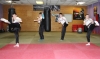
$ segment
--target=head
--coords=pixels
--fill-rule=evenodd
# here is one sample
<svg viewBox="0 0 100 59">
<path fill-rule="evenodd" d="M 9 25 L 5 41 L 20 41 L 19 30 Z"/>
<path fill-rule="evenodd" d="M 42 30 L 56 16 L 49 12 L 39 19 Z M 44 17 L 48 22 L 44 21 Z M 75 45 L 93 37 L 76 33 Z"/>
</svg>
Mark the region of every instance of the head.
<svg viewBox="0 0 100 59">
<path fill-rule="evenodd" d="M 61 13 L 59 13 L 59 17 L 63 17 L 63 14 Z"/>
<path fill-rule="evenodd" d="M 89 18 L 89 14 L 86 14 L 85 18 L 88 19 Z"/>
<path fill-rule="evenodd" d="M 40 17 L 42 14 L 42 12 L 40 12 L 39 15 Z"/>
<path fill-rule="evenodd" d="M 16 13 L 15 13 L 11 16 L 13 17 L 17 17 Z"/>
</svg>

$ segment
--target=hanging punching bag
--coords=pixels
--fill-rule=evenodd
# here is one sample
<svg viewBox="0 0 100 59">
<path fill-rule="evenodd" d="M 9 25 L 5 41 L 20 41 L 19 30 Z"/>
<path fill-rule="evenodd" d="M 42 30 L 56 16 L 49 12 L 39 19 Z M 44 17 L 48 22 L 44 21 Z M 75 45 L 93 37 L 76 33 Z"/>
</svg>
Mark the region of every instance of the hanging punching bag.
<svg viewBox="0 0 100 59">
<path fill-rule="evenodd" d="M 46 32 L 50 32 L 51 30 L 51 15 L 50 8 L 48 7 L 44 7 L 44 14 L 45 20 L 44 18 L 45 24 L 45 30 Z"/>
<path fill-rule="evenodd" d="M 11 24 L 12 22 L 12 15 L 16 13 L 14 8 L 9 8 L 8 13 L 8 20 Z M 9 25 L 9 32 L 13 32 L 11 29 L 11 25 Z"/>
</svg>

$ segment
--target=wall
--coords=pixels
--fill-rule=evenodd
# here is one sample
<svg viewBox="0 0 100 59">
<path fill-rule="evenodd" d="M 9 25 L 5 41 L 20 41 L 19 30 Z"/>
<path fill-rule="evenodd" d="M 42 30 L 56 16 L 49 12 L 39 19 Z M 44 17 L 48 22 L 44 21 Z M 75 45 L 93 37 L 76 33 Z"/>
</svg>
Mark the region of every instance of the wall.
<svg viewBox="0 0 100 59">
<path fill-rule="evenodd" d="M 14 7 L 16 10 L 18 16 L 22 18 L 23 22 L 21 25 L 22 27 L 21 31 L 38 31 L 39 24 L 38 23 L 33 21 L 33 20 L 37 18 L 38 14 L 40 11 L 33 11 L 33 6 L 31 5 L 15 5 Z M 87 7 L 81 6 L 82 7 L 76 6 L 78 7 L 74 6 L 61 6 L 61 10 L 56 12 L 55 12 L 54 11 L 50 13 L 55 13 L 56 14 L 57 13 L 61 13 L 59 12 L 66 14 L 73 14 L 73 9 L 76 8 L 84 8 L 85 13 L 86 15 Z M 55 21 L 55 17 L 51 16 L 51 31 L 61 31 L 61 26 L 62 28 L 61 24 L 60 24 L 56 22 Z M 82 24 L 83 22 L 83 20 L 72 20 L 74 21 L 70 22 L 68 28 L 67 26 L 67 31 L 72 31 L 72 24 Z M 4 12 L 4 17 L 7 18 L 8 18 L 8 8 L 11 7 L 7 5 L 3 5 L 3 12 L 4 10 L 3 14 Z M 5 24 L 5 28 L 6 30 L 6 26 Z"/>
<path fill-rule="evenodd" d="M 97 1 L 99 2 L 89 5 L 87 8 L 88 12 L 87 12 L 90 16 L 92 19 L 94 17 L 93 10 L 94 7 L 97 6 L 97 12 L 99 15 L 100 18 L 100 0 Z M 100 34 L 100 25 L 98 28 L 97 26 L 94 30 L 94 33 L 99 34 Z M 100 19 L 99 20 L 100 22 Z"/>
<path fill-rule="evenodd" d="M 1 3 L 0 5 L 0 18 L 4 17 L 3 16 L 3 9 Z M 3 27 L 3 24 L 0 20 L 0 31 Z"/>
</svg>

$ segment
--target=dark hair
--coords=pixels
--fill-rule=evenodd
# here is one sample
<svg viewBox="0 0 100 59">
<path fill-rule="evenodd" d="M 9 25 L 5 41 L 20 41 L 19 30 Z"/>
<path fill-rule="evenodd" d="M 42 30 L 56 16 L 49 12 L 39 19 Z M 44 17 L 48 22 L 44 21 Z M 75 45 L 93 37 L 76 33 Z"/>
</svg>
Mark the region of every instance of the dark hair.
<svg viewBox="0 0 100 59">
<path fill-rule="evenodd" d="M 84 16 L 88 15 L 90 14 L 87 14 Z"/>
<path fill-rule="evenodd" d="M 18 15 L 15 13 L 11 14 L 14 15 Z"/>
<path fill-rule="evenodd" d="M 42 12 L 38 13 L 41 14 L 42 14 Z"/>
<path fill-rule="evenodd" d="M 58 14 L 63 16 L 63 14 L 61 13 Z"/>
<path fill-rule="evenodd" d="M 13 14 L 16 14 L 16 12 L 13 12 Z"/>
<path fill-rule="evenodd" d="M 62 13 L 58 13 L 61 14 L 62 16 Z"/>
<path fill-rule="evenodd" d="M 14 13 L 12 14 L 12 18 L 14 14 L 16 15 L 18 14 Z"/>
</svg>

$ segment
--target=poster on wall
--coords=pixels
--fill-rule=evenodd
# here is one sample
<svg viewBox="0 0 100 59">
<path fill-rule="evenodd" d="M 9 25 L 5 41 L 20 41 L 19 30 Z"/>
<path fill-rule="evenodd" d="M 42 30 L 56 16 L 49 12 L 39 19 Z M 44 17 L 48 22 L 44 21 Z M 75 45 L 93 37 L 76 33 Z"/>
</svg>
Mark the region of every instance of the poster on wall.
<svg viewBox="0 0 100 59">
<path fill-rule="evenodd" d="M 74 9 L 73 10 L 73 19 L 76 20 L 84 20 L 84 9 L 82 8 L 76 8 Z"/>
<path fill-rule="evenodd" d="M 45 7 L 49 7 L 51 11 L 60 11 L 60 5 L 33 5 L 33 10 L 36 11 L 43 11 Z"/>
<path fill-rule="evenodd" d="M 56 14 L 52 14 L 54 13 L 50 14 L 55 17 L 55 22 L 58 22 L 59 14 L 60 13 Z"/>
<path fill-rule="evenodd" d="M 43 11 L 44 9 L 44 5 L 33 5 L 33 10 L 36 11 Z"/>
<path fill-rule="evenodd" d="M 97 14 L 97 7 L 95 5 L 94 10 L 94 16 L 98 15 Z"/>
<path fill-rule="evenodd" d="M 68 22 L 72 22 L 73 15 L 71 14 L 64 14 L 64 16 L 67 20 Z M 56 14 L 53 14 L 51 15 L 55 17 L 55 22 L 58 22 L 59 14 L 60 13 Z"/>
<path fill-rule="evenodd" d="M 60 11 L 60 5 L 51 5 L 50 7 L 51 11 Z"/>
</svg>

